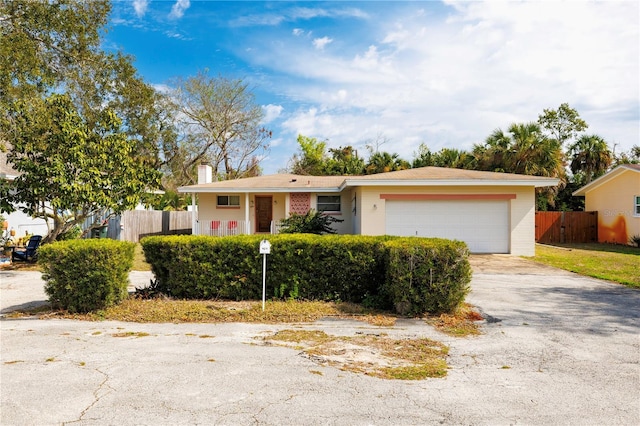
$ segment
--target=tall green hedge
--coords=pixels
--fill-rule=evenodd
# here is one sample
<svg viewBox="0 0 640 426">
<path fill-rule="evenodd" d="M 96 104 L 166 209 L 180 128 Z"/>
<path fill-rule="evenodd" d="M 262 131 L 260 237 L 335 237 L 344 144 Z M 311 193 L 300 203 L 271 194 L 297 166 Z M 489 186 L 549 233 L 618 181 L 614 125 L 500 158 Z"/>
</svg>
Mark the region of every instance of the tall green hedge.
<svg viewBox="0 0 640 426">
<path fill-rule="evenodd" d="M 470 279 L 467 248 L 464 243 L 433 239 L 339 235 L 321 236 L 304 234 L 263 236 L 212 237 L 204 236 L 156 236 L 143 239 L 141 243 L 147 260 L 156 276 L 160 290 L 173 297 L 186 298 L 260 299 L 262 292 L 262 257 L 259 253 L 259 242 L 265 238 L 271 242 L 271 254 L 267 256 L 267 297 L 334 301 L 367 302 L 380 307 L 394 307 L 403 314 L 452 311 L 464 300 Z"/>
<path fill-rule="evenodd" d="M 469 290 L 469 283 L 471 279 L 471 269 L 468 260 L 468 249 L 465 243 L 440 239 L 404 238 L 386 242 L 385 247 L 387 251 L 386 264 L 387 279 L 385 281 L 383 292 L 388 295 L 398 313 L 405 314 L 420 314 L 426 312 L 436 313 L 453 311 L 464 299 Z"/>
<path fill-rule="evenodd" d="M 127 297 L 128 275 L 133 263 L 135 244 L 127 242 L 122 242 L 106 239 L 82 239 L 57 242 L 40 247 L 38 263 L 42 266 L 45 290 L 53 307 L 66 309 L 71 312 L 84 313 L 105 308 L 118 302 Z"/>
</svg>

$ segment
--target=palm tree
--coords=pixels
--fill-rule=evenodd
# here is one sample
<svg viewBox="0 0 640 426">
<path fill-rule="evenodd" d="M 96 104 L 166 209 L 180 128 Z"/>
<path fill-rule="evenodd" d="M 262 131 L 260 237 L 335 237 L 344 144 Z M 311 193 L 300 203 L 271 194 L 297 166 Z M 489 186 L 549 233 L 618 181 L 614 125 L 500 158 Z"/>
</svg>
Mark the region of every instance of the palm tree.
<svg viewBox="0 0 640 426">
<path fill-rule="evenodd" d="M 584 185 L 604 174 L 613 162 L 613 156 L 606 141 L 598 135 L 584 135 L 577 140 L 570 148 L 571 158 L 572 158 L 570 166 L 572 173 L 576 174 L 580 173 L 584 175 Z"/>
<path fill-rule="evenodd" d="M 560 178 L 560 185 L 555 188 L 548 188 L 538 191 L 538 195 L 545 200 L 547 204 L 553 205 L 555 196 L 558 190 L 566 184 L 566 174 L 564 168 L 564 155 L 562 151 L 560 142 L 545 136 L 537 123 L 514 123 L 509 127 L 508 134 L 499 129 L 495 130 L 486 140 L 484 144 L 474 146 L 472 154 L 475 159 L 476 169 L 482 170 Z"/>
<path fill-rule="evenodd" d="M 437 167 L 460 168 L 466 168 L 467 164 L 471 161 L 472 157 L 465 151 L 449 148 L 443 148 L 438 152 L 432 155 L 432 165 Z"/>
<path fill-rule="evenodd" d="M 365 169 L 365 174 L 374 174 L 387 172 L 407 169 L 410 168 L 410 164 L 406 161 L 400 158 L 398 154 L 396 153 L 391 154 L 387 152 L 375 152 L 370 157 Z"/>
<path fill-rule="evenodd" d="M 557 141 L 544 136 L 538 124 L 534 123 L 514 123 L 509 127 L 508 134 L 499 129 L 495 130 L 482 145 L 475 145 L 472 152 L 479 170 L 493 171 L 562 178 L 564 177 L 563 156 L 560 145 Z"/>
</svg>

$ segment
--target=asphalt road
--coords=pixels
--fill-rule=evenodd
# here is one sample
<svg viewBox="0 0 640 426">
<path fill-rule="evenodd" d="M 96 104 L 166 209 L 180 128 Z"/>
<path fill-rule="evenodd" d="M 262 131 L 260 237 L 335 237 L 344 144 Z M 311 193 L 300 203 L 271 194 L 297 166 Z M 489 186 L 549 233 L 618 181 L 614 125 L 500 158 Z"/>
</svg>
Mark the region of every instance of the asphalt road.
<svg viewBox="0 0 640 426">
<path fill-rule="evenodd" d="M 42 303 L 45 299 L 39 272 L 0 272 L 0 409 L 0 425 L 211 425 L 422 425 L 426 424 L 503 425 L 523 424 L 640 425 L 640 292 L 607 282 L 579 276 L 506 256 L 482 256 L 473 258 L 474 276 L 469 300 L 487 317 L 481 337 L 455 338 L 443 335 L 419 320 L 402 320 L 394 327 L 376 327 L 355 321 L 325 320 L 310 324 L 264 325 L 236 324 L 149 324 L 6 318 L 5 314 L 16 307 Z M 387 333 L 392 336 L 434 338 L 450 346 L 449 373 L 445 378 L 416 381 L 391 381 L 369 377 L 318 364 L 295 349 L 262 345 L 254 338 L 283 328 L 321 329 L 330 334 Z M 133 273 L 133 286 L 148 284 L 149 273 Z"/>
</svg>

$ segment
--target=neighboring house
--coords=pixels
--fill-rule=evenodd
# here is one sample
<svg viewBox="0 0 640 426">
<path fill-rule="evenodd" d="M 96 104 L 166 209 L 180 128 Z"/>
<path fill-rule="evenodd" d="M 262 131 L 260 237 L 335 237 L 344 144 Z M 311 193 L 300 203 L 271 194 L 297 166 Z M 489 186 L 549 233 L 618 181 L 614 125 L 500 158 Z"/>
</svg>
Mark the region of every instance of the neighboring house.
<svg viewBox="0 0 640 426">
<path fill-rule="evenodd" d="M 48 232 L 47 222 L 43 219 L 35 219 L 29 216 L 18 209 L 11 213 L 0 213 L 4 217 L 8 224 L 8 230 L 14 230 L 15 232 L 14 240 L 25 236 L 25 234 L 46 236 Z M 5 152 L 0 151 L 0 179 L 5 179 L 12 181 L 18 177 L 18 172 L 13 169 L 7 162 L 7 157 Z"/>
<path fill-rule="evenodd" d="M 194 206 L 197 194 L 198 209 L 193 209 L 193 234 L 213 235 L 277 233 L 277 222 L 293 213 L 303 214 L 313 208 L 344 220 L 335 226 L 337 233 L 344 234 L 418 236 L 423 237 L 440 237 L 465 241 L 473 253 L 510 253 L 516 255 L 535 255 L 535 188 L 557 185 L 558 179 L 520 175 L 433 167 L 427 167 L 363 176 L 311 176 L 280 174 L 211 183 L 211 170 L 209 166 L 199 166 L 199 184 L 179 188 L 179 192 L 193 194 Z"/>
<path fill-rule="evenodd" d="M 602 176 L 574 192 L 573 196 L 585 196 L 585 211 L 598 211 L 598 242 L 628 244 L 630 237 L 640 235 L 640 164 L 625 164 L 619 166 Z"/>
</svg>

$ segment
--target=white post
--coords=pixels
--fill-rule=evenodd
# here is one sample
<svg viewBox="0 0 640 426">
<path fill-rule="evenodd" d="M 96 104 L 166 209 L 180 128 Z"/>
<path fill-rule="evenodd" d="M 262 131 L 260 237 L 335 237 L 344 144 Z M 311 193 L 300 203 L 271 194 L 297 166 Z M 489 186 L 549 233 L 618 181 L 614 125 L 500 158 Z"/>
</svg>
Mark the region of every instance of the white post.
<svg viewBox="0 0 640 426">
<path fill-rule="evenodd" d="M 245 228 L 244 233 L 250 235 L 252 234 L 250 227 L 250 203 L 249 192 L 245 193 Z"/>
<path fill-rule="evenodd" d="M 263 274 L 262 287 L 263 285 L 262 292 L 262 311 L 264 312 L 265 308 L 266 292 L 266 265 L 267 253 L 263 254 Z"/>
<path fill-rule="evenodd" d="M 192 200 L 191 201 L 192 230 L 192 235 L 199 235 L 198 222 L 197 212 L 196 199 L 196 193 L 191 193 Z"/>
<path fill-rule="evenodd" d="M 263 277 L 262 306 L 262 310 L 265 311 L 266 289 L 266 260 L 267 256 L 270 252 L 271 246 L 269 240 L 262 240 L 260 243 L 260 251 L 259 249 L 260 254 L 263 254 Z"/>
</svg>

